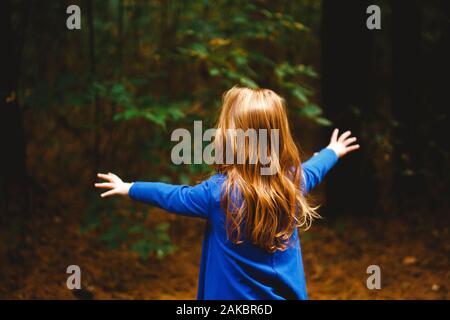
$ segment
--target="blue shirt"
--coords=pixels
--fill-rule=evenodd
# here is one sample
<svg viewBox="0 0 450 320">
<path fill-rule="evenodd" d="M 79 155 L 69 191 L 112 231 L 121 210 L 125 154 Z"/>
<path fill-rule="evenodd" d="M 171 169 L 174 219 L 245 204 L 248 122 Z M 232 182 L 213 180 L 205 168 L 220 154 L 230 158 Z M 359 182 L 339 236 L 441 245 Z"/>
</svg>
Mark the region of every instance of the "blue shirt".
<svg viewBox="0 0 450 320">
<path fill-rule="evenodd" d="M 206 219 L 207 223 L 204 237 L 198 285 L 197 299 L 307 299 L 307 292 L 303 267 L 300 243 L 297 230 L 293 233 L 291 241 L 294 245 L 290 246 L 285 251 L 268 252 L 246 241 L 240 244 L 235 244 L 227 239 L 225 227 L 225 213 L 220 204 L 221 194 L 221 187 L 227 176 L 221 174 L 217 174 L 195 186 L 175 185 L 157 182 L 134 182 L 129 191 L 129 196 L 133 199 L 154 205 L 174 213 Z M 337 158 L 335 152 L 330 149 L 324 149 L 303 164 L 303 182 L 306 193 L 319 183 L 336 162 Z"/>
</svg>

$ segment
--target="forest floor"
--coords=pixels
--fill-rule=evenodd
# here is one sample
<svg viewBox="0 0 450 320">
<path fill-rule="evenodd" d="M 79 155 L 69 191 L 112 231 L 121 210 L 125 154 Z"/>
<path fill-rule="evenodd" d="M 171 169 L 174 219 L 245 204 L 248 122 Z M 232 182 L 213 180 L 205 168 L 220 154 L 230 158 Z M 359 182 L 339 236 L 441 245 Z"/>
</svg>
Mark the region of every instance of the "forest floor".
<svg viewBox="0 0 450 320">
<path fill-rule="evenodd" d="M 71 299 L 82 298 L 105 299 L 195 299 L 204 224 L 201 220 L 173 216 L 156 209 L 151 212 L 156 220 L 170 222 L 170 234 L 177 248 L 174 253 L 162 259 L 150 258 L 145 261 L 124 249 L 109 250 L 92 235 L 81 235 L 77 225 L 58 216 L 45 219 L 30 219 L 27 225 L 29 234 L 22 245 L 11 251 L 3 240 L 0 246 L 0 270 L 3 279 L 0 288 L 0 299 Z M 450 249 L 448 215 L 442 215 L 447 221 L 437 218 L 432 219 L 424 214 L 406 218 L 392 217 L 341 217 L 337 219 L 318 221 L 311 230 L 302 236 L 302 248 L 309 295 L 311 299 L 449 299 L 450 275 L 449 263 Z M 82 271 L 82 285 L 84 290 L 75 295 L 66 286 L 66 267 L 72 264 L 79 265 Z M 369 290 L 366 286 L 368 265 L 378 265 L 381 269 L 381 290 Z"/>
</svg>

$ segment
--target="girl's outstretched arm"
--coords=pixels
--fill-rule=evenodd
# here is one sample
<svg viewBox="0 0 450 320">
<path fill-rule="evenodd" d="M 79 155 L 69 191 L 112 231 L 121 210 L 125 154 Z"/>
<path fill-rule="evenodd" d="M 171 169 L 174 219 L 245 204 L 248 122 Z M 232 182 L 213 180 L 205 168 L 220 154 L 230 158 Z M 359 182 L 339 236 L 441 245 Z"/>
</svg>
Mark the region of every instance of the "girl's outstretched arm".
<svg viewBox="0 0 450 320">
<path fill-rule="evenodd" d="M 357 144 L 353 144 L 357 141 L 356 137 L 351 137 L 351 132 L 347 131 L 340 136 L 339 135 L 339 129 L 334 129 L 328 146 L 315 155 L 307 161 L 303 163 L 303 182 L 302 186 L 305 193 L 308 192 L 321 182 L 330 169 L 334 166 L 338 159 L 353 151 L 361 147 Z"/>
<path fill-rule="evenodd" d="M 124 182 L 118 177 L 112 173 L 104 174 L 99 173 L 98 177 L 107 181 L 103 183 L 95 183 L 95 187 L 109 189 L 111 190 L 101 194 L 101 197 L 106 197 L 114 195 L 119 195 L 128 196 L 133 199 L 139 201 L 157 206 L 168 211 L 184 215 L 207 218 L 209 210 L 210 197 L 209 186 L 210 181 L 207 180 L 195 186 L 179 185 L 174 185 L 157 182 L 140 182 L 128 183 Z"/>
</svg>

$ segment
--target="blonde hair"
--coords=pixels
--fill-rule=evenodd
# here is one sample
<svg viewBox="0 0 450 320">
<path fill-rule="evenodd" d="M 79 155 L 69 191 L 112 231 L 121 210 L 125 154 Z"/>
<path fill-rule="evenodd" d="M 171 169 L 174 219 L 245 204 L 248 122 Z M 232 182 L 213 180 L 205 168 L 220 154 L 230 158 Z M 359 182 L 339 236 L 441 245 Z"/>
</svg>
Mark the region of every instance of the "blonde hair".
<svg viewBox="0 0 450 320">
<path fill-rule="evenodd" d="M 222 195 L 221 204 L 226 214 L 226 230 L 228 238 L 234 243 L 238 244 L 242 242 L 242 236 L 256 245 L 270 252 L 278 250 L 285 250 L 294 231 L 298 227 L 309 229 L 314 218 L 320 217 L 315 208 L 310 206 L 306 200 L 301 188 L 302 169 L 298 150 L 293 140 L 289 127 L 284 100 L 270 89 L 255 89 L 234 87 L 223 94 L 223 103 L 217 126 L 215 142 L 218 146 L 231 145 L 235 160 L 238 152 L 244 152 L 244 163 L 215 163 L 214 168 L 227 176 Z M 246 140 L 243 148 L 237 148 L 236 138 L 226 134 L 229 129 L 239 130 L 258 129 L 266 129 L 270 137 L 272 130 L 278 129 L 279 145 L 275 153 L 273 141 L 269 141 L 267 151 L 271 166 L 275 166 L 276 172 L 270 175 L 261 175 L 261 168 L 267 166 L 261 163 L 260 140 L 256 145 Z M 250 159 L 253 154 L 257 154 L 257 162 Z M 218 152 L 225 152 L 217 148 Z"/>
</svg>

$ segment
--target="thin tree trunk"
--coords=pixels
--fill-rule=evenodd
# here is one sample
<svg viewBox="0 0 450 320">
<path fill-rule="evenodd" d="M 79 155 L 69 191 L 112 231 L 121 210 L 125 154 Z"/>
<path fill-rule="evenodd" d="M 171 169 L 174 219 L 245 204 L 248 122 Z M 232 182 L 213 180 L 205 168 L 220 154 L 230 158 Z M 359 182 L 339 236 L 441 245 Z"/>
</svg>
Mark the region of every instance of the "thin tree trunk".
<svg viewBox="0 0 450 320">
<path fill-rule="evenodd" d="M 26 165 L 25 139 L 22 118 L 22 113 L 17 99 L 19 59 L 17 50 L 19 46 L 15 40 L 17 38 L 12 27 L 12 9 L 10 0 L 0 1 L 0 38 L 2 42 L 2 48 L 0 52 L 0 144 L 2 155 L 0 158 L 0 208 L 4 219 L 8 219 L 15 216 L 26 216 L 29 212 L 29 198 L 28 177 Z"/>
<path fill-rule="evenodd" d="M 169 37 L 170 39 L 169 30 L 169 8 L 170 0 L 161 0 L 160 25 L 160 51 L 163 58 L 163 66 L 162 64 L 163 69 L 166 73 L 164 84 L 163 92 L 167 95 L 171 92 L 170 87 L 171 89 L 171 65 L 169 55 Z"/>
<path fill-rule="evenodd" d="M 117 51 L 115 73 L 115 77 L 116 81 L 122 81 L 124 69 L 123 68 L 123 64 L 124 40 L 125 42 L 124 33 L 124 4 L 123 0 L 118 0 L 118 10 L 117 14 L 118 30 L 117 47 Z M 115 164 L 114 132 L 115 134 L 114 125 L 114 117 L 116 113 L 117 106 L 115 102 L 111 102 L 110 115 L 108 129 L 109 129 L 108 158 L 107 162 L 109 167 L 114 168 Z"/>
<path fill-rule="evenodd" d="M 101 111 L 99 98 L 97 92 L 95 92 L 94 101 L 94 144 L 93 148 L 94 152 L 94 157 L 93 176 L 95 177 L 100 167 L 100 139 Z M 87 0 L 88 29 L 89 31 L 89 48 L 90 66 L 90 70 L 91 86 L 96 80 L 96 65 L 95 40 L 95 36 L 93 18 L 93 0 Z"/>
</svg>

